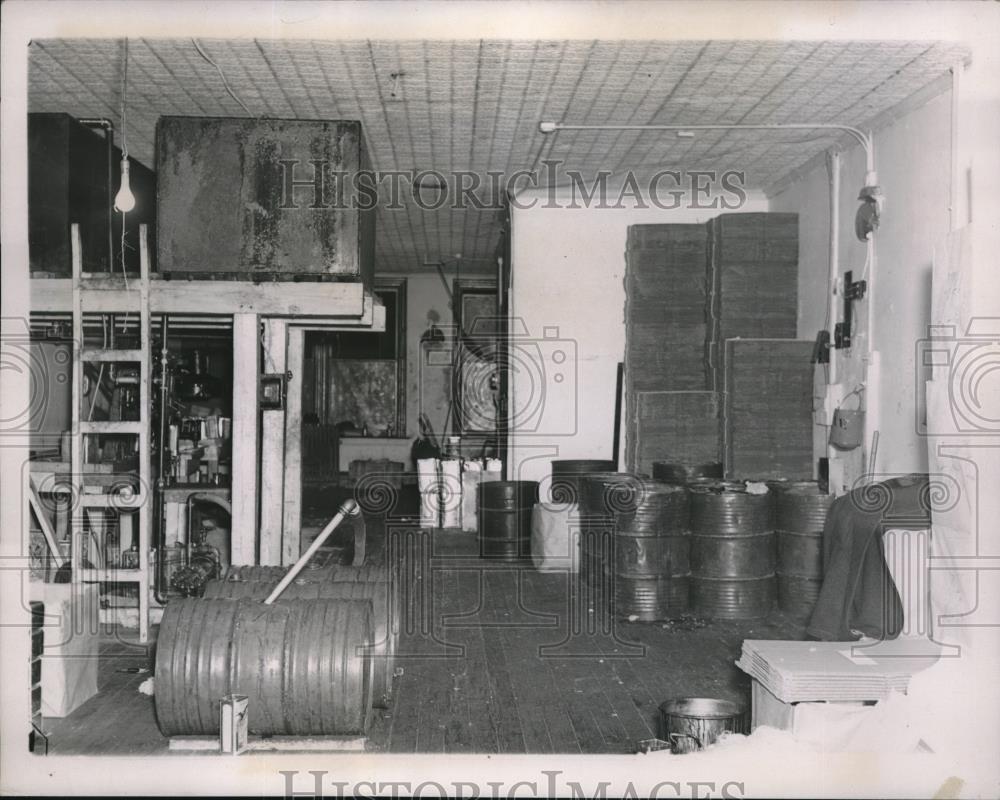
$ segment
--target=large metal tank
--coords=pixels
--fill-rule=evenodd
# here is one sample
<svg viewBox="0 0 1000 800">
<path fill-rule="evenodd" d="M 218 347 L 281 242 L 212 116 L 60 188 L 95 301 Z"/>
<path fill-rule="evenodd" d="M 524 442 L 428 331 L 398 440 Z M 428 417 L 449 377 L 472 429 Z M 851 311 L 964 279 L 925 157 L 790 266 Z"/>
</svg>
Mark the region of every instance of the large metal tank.
<svg viewBox="0 0 1000 800">
<path fill-rule="evenodd" d="M 823 532 L 827 515 L 835 497 L 820 491 L 817 482 L 795 482 L 775 486 L 775 523 L 777 542 L 777 579 L 778 601 L 781 610 L 793 617 L 804 618 L 810 615 L 820 592 L 823 574 L 822 548 Z"/>
<path fill-rule="evenodd" d="M 775 596 L 775 562 L 773 493 L 749 494 L 744 484 L 733 482 L 698 483 L 689 487 L 691 520 L 691 608 L 695 613 L 706 617 L 734 619 L 764 617 L 772 610 Z"/>
<path fill-rule="evenodd" d="M 398 647 L 400 616 L 397 594 L 388 582 L 372 581 L 305 581 L 297 579 L 288 585 L 276 602 L 296 600 L 335 599 L 346 600 L 367 600 L 372 602 L 373 639 L 368 650 L 375 663 L 373 677 L 372 704 L 386 709 L 391 703 L 396 654 Z M 277 585 L 277 581 L 253 581 L 216 580 L 206 583 L 202 599 L 243 599 L 264 600 Z"/>
<path fill-rule="evenodd" d="M 157 177 L 157 263 L 159 272 L 188 273 L 197 277 L 282 275 L 338 278 L 357 277 L 369 282 L 373 270 L 375 195 L 361 124 L 356 121 L 298 120 L 162 116 L 157 123 L 156 169 Z"/>
<path fill-rule="evenodd" d="M 155 708 L 160 731 L 166 736 L 219 734 L 219 700 L 228 693 L 249 696 L 249 732 L 256 735 L 360 735 L 367 732 L 372 706 L 373 660 L 365 653 L 372 636 L 372 603 L 364 600 L 298 600 L 265 605 L 258 601 L 182 599 L 167 604 L 157 639 Z"/>
</svg>

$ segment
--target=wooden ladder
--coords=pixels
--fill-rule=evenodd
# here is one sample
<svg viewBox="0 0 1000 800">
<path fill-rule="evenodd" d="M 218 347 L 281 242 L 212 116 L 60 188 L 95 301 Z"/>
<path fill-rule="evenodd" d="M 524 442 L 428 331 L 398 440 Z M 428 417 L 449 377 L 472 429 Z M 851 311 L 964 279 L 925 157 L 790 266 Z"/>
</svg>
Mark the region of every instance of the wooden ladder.
<svg viewBox="0 0 1000 800">
<path fill-rule="evenodd" d="M 124 276 L 107 275 L 95 276 L 83 273 L 79 224 L 71 227 L 73 319 L 72 437 L 70 474 L 73 502 L 71 513 L 71 561 L 73 582 L 100 582 L 136 584 L 138 588 L 139 642 L 146 643 L 149 637 L 151 571 L 150 565 L 152 481 L 150 476 L 151 458 L 150 348 L 149 259 L 146 225 L 139 226 L 140 277 L 127 282 Z M 139 418 L 135 421 L 92 421 L 82 418 L 84 367 L 86 363 L 123 363 L 139 365 Z M 137 514 L 137 564 L 128 566 L 84 568 L 84 558 L 89 545 L 84 523 L 88 509 Z M 87 492 L 84 485 L 86 463 L 85 452 L 88 435 L 124 434 L 138 439 L 138 489 L 133 487 L 134 471 L 121 475 L 121 480 L 112 479 L 108 491 L 100 494 Z M 137 313 L 139 320 L 139 346 L 135 349 L 110 349 L 86 347 L 84 337 L 84 313 L 105 315 Z"/>
</svg>

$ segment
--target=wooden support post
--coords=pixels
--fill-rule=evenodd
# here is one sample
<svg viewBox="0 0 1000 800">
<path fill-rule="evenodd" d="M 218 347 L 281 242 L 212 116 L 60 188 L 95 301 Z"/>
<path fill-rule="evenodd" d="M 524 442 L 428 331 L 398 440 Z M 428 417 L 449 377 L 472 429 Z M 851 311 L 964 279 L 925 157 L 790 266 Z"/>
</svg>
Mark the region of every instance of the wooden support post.
<svg viewBox="0 0 1000 800">
<path fill-rule="evenodd" d="M 233 318 L 233 403 L 232 448 L 232 563 L 236 566 L 257 564 L 258 496 L 258 451 L 259 435 L 258 412 L 258 394 L 260 366 L 259 316 L 251 313 L 236 313 Z"/>
<path fill-rule="evenodd" d="M 282 539 L 285 461 L 285 408 L 279 410 L 264 410 L 261 415 L 260 532 L 260 564 L 272 566 L 282 564 Z M 286 373 L 287 334 L 288 328 L 285 320 L 269 319 L 264 322 L 265 330 L 263 346 L 264 354 L 264 372 L 272 374 Z"/>
<path fill-rule="evenodd" d="M 305 331 L 299 327 L 289 327 L 286 366 L 289 374 L 285 407 L 283 517 L 282 548 L 282 565 L 291 565 L 297 560 L 301 552 L 302 460 L 302 406 L 304 359 L 304 341 Z"/>
</svg>

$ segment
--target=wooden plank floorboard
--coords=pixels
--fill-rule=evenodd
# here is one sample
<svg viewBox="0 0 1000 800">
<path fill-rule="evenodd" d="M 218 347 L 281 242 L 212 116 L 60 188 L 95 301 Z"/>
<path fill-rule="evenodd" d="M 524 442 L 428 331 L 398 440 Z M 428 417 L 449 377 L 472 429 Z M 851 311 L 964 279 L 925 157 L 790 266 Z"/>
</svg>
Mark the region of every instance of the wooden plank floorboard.
<svg viewBox="0 0 1000 800">
<path fill-rule="evenodd" d="M 473 725 L 469 705 L 470 669 L 470 639 L 476 631 L 445 629 L 442 624 L 440 638 L 447 643 L 459 645 L 462 651 L 448 661 L 453 685 L 447 695 L 447 712 L 444 731 L 444 751 L 451 753 L 466 753 L 474 751 Z M 455 611 L 461 605 L 462 593 L 461 573 L 455 570 L 446 570 L 443 586 L 452 602 L 446 606 L 448 613 Z"/>
<path fill-rule="evenodd" d="M 500 633 L 506 655 L 506 662 L 512 685 L 518 717 L 523 737 L 525 753 L 548 753 L 554 750 L 547 726 L 548 710 L 555 711 L 554 705 L 540 688 L 536 675 L 544 668 L 539 664 L 537 642 L 538 628 L 506 628 Z M 518 572 L 507 573 L 504 588 L 507 607 L 518 604 Z"/>
<path fill-rule="evenodd" d="M 526 753 L 524 738 L 518 713 L 510 675 L 507 669 L 500 632 L 495 629 L 486 629 L 483 633 L 484 652 L 489 685 L 488 719 L 496 734 L 499 753 Z"/>
<path fill-rule="evenodd" d="M 550 665 L 551 657 L 543 654 L 541 648 L 558 641 L 564 636 L 568 622 L 567 577 L 563 574 L 545 574 L 529 571 L 526 576 L 524 602 L 533 609 L 542 609 L 556 615 L 557 623 L 556 627 L 532 629 L 523 636 L 520 632 L 512 630 L 506 631 L 506 639 L 515 649 L 523 640 L 523 646 L 530 648 L 530 658 L 525 658 L 523 676 L 519 675 L 515 690 L 521 690 L 521 681 L 525 681 L 527 696 L 518 702 L 523 724 L 528 725 L 526 718 L 540 715 L 544 720 L 552 751 L 558 753 L 580 753 L 581 749 L 571 717 Z"/>
<path fill-rule="evenodd" d="M 606 744 L 592 713 L 583 688 L 578 685 L 577 678 L 581 670 L 580 659 L 549 659 L 547 663 L 563 704 L 571 721 L 580 751 L 584 753 L 603 752 Z"/>
<path fill-rule="evenodd" d="M 417 659 L 408 656 L 408 652 L 414 652 L 419 646 L 419 636 L 405 634 L 401 636 L 399 665 L 403 668 L 403 675 L 397 679 L 398 692 L 393 704 L 391 725 L 389 736 L 388 749 L 392 752 L 408 753 L 417 751 L 417 733 L 419 710 L 418 705 L 421 693 L 419 669 Z"/>
</svg>

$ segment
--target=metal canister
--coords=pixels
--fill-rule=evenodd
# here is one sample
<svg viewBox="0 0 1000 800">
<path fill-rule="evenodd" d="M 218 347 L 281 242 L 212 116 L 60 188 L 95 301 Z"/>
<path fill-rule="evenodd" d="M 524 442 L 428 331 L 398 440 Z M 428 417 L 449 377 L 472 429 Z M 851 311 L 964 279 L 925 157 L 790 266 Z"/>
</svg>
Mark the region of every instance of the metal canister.
<svg viewBox="0 0 1000 800">
<path fill-rule="evenodd" d="M 750 494 L 743 484 L 732 482 L 712 482 L 689 487 L 691 510 L 691 606 L 695 613 L 714 618 L 740 619 L 766 616 L 773 607 L 775 594 L 775 550 L 773 525 L 773 493 Z"/>
</svg>

